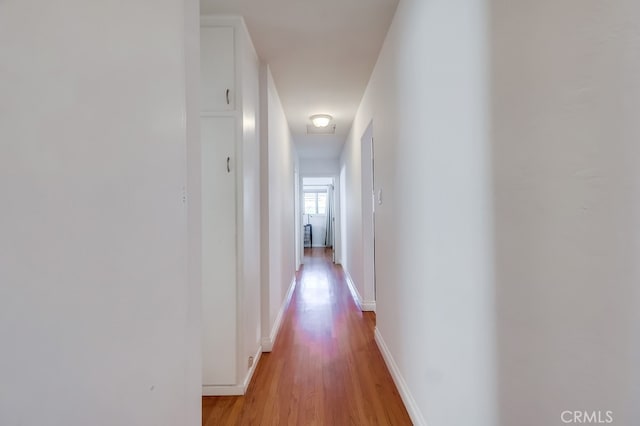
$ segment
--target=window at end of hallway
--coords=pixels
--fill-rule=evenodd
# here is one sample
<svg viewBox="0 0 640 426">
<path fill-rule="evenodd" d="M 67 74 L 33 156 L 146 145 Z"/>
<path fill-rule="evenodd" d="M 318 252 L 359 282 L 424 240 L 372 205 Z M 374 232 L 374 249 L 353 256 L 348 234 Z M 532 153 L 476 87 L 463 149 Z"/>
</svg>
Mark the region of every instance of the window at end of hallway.
<svg viewBox="0 0 640 426">
<path fill-rule="evenodd" d="M 305 214 L 322 215 L 326 215 L 327 192 L 311 191 L 304 191 L 304 210 Z"/>
</svg>

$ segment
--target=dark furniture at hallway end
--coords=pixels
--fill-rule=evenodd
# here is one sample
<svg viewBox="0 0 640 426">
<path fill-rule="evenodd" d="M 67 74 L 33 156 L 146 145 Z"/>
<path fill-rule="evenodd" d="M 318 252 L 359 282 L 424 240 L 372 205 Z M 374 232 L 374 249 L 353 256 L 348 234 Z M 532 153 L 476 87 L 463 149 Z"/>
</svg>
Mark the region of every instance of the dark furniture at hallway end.
<svg viewBox="0 0 640 426">
<path fill-rule="evenodd" d="M 304 247 L 312 247 L 312 226 L 311 224 L 308 224 L 304 225 Z"/>
</svg>

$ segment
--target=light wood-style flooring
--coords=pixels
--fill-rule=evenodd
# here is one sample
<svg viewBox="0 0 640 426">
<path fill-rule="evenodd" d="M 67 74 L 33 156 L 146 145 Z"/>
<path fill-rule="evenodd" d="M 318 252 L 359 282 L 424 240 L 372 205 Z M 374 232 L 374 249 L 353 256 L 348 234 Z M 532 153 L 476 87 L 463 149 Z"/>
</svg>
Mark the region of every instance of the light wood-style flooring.
<svg viewBox="0 0 640 426">
<path fill-rule="evenodd" d="M 263 354 L 245 397 L 203 397 L 203 426 L 234 425 L 326 425 L 336 426 L 349 425 L 411 425 L 410 419 L 374 340 L 375 314 L 360 312 L 354 303 L 347 286 L 342 269 L 331 262 L 329 251 L 324 249 L 305 249 L 305 264 L 297 276 L 297 284 L 290 304 L 285 314 L 280 332 L 272 352 Z"/>
</svg>

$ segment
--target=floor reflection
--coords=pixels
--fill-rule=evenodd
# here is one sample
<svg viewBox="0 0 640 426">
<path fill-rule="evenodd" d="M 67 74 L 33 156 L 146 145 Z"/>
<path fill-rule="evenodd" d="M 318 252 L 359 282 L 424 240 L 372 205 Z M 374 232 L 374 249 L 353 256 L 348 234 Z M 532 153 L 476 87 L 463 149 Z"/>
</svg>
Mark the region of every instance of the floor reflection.
<svg viewBox="0 0 640 426">
<path fill-rule="evenodd" d="M 341 267 L 333 264 L 330 251 L 319 248 L 305 251 L 305 264 L 297 276 L 296 287 L 284 315 L 278 337 L 271 353 L 263 353 L 245 397 L 203 398 L 203 426 L 268 425 L 411 425 L 410 420 L 374 340 L 375 315 L 371 313 L 363 314 L 353 301 Z"/>
<path fill-rule="evenodd" d="M 303 272 L 299 278 L 297 296 L 294 301 L 296 308 L 295 316 L 301 326 L 299 338 L 324 338 L 333 331 L 333 306 L 336 302 L 334 268 L 333 261 L 324 254 L 329 250 L 317 249 L 305 249 Z"/>
</svg>

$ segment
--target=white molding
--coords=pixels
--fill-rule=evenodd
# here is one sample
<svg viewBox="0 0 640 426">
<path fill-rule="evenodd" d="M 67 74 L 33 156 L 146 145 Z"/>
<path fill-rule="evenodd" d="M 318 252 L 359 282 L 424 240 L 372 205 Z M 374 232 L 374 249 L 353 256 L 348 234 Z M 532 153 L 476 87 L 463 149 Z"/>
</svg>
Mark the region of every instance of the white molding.
<svg viewBox="0 0 640 426">
<path fill-rule="evenodd" d="M 243 386 L 237 385 L 202 385 L 202 396 L 233 396 L 244 395 L 244 390 Z"/>
<path fill-rule="evenodd" d="M 376 312 L 376 302 L 374 301 L 365 301 L 361 303 L 362 309 L 363 311 Z"/>
<path fill-rule="evenodd" d="M 400 394 L 402 400 L 414 425 L 419 426 L 426 426 L 427 424 L 402 375 L 378 328 L 376 326 L 374 335 L 376 343 L 381 353 L 389 371 Z"/>
<path fill-rule="evenodd" d="M 259 346 L 254 356 L 254 360 L 252 365 L 249 369 L 246 376 L 242 386 L 243 386 L 243 395 L 245 394 L 247 389 L 251 382 L 254 373 L 256 369 L 262 353 L 262 348 L 263 347 Z"/>
<path fill-rule="evenodd" d="M 274 323 L 269 336 L 262 338 L 262 352 L 271 352 L 275 343 L 278 334 L 280 329 L 285 312 L 289 304 L 293 294 L 296 284 L 296 279 L 295 274 L 292 279 L 288 290 L 284 300 L 277 315 L 276 319 Z"/>
<path fill-rule="evenodd" d="M 361 311 L 369 312 L 376 312 L 376 301 L 363 301 L 363 300 L 354 283 L 348 271 L 343 268 L 345 276 L 346 281 L 353 299 L 356 304 Z"/>
<path fill-rule="evenodd" d="M 353 299 L 355 303 L 360 310 L 362 310 L 361 298 L 359 293 L 348 271 L 344 269 L 345 281 L 346 281 Z"/>
<path fill-rule="evenodd" d="M 242 384 L 243 385 L 202 385 L 202 396 L 232 396 L 245 395 L 262 354 L 262 347 L 259 347 L 254 357 L 254 362 L 248 371 Z"/>
</svg>

